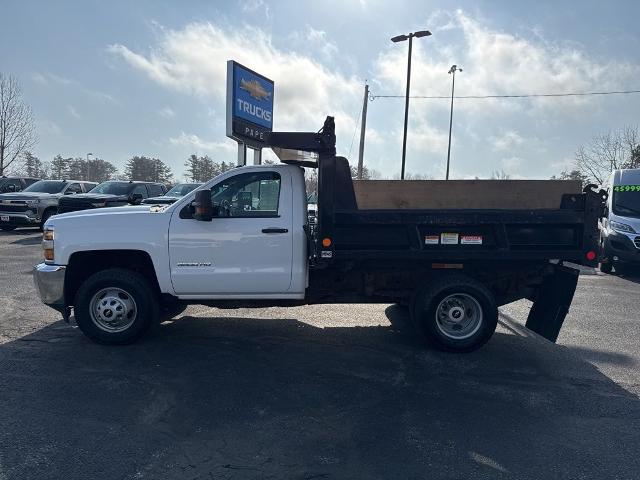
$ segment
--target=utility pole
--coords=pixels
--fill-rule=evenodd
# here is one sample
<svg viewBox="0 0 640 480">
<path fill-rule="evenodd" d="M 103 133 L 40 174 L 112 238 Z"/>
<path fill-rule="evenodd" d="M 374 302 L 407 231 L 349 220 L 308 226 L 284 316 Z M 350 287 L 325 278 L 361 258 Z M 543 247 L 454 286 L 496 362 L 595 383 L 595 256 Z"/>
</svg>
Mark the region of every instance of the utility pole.
<svg viewBox="0 0 640 480">
<path fill-rule="evenodd" d="M 427 30 L 422 30 L 424 31 L 413 32 L 406 35 L 401 35 L 391 38 L 391 41 L 395 43 L 407 40 L 409 40 L 407 71 L 406 93 L 405 102 L 404 128 L 402 157 L 401 180 L 404 180 L 405 173 L 406 151 L 406 147 L 408 123 L 408 113 L 409 105 L 410 85 L 411 69 L 412 47 L 412 40 L 414 36 L 418 38 L 431 35 L 431 32 Z"/>
<path fill-rule="evenodd" d="M 362 116 L 361 129 L 359 151 L 358 167 L 357 176 L 358 180 L 362 180 L 363 170 L 363 162 L 364 150 L 365 136 L 367 113 L 368 102 L 369 92 L 369 85 L 365 83 Z"/>
<path fill-rule="evenodd" d="M 452 89 L 451 96 L 450 119 L 449 131 L 448 148 L 447 157 L 446 176 L 446 180 L 449 180 L 450 162 L 451 141 L 452 133 L 452 122 L 454 99 L 455 81 L 455 77 L 456 71 L 462 72 L 462 69 L 457 67 L 454 63 L 451 67 L 448 73 L 452 75 Z"/>
</svg>

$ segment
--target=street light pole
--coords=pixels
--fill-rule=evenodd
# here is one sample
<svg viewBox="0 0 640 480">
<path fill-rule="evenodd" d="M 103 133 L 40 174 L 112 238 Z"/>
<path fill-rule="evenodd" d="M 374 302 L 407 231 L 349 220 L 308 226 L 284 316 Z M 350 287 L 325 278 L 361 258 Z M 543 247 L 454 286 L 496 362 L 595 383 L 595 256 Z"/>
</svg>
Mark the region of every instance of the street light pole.
<svg viewBox="0 0 640 480">
<path fill-rule="evenodd" d="M 409 41 L 407 69 L 406 94 L 405 101 L 404 129 L 403 136 L 402 162 L 401 173 L 401 180 L 404 180 L 405 173 L 406 153 L 406 148 L 408 124 L 408 112 L 409 108 L 410 86 L 411 68 L 412 50 L 412 40 L 414 36 L 418 38 L 431 35 L 431 32 L 427 30 L 413 32 L 406 35 L 401 35 L 391 38 L 391 41 L 395 43 L 407 40 Z"/>
<path fill-rule="evenodd" d="M 89 156 L 94 156 L 93 153 L 88 153 L 86 154 L 87 164 L 87 176 L 86 180 L 89 181 L 90 181 L 90 169 Z"/>
<path fill-rule="evenodd" d="M 450 119 L 449 131 L 448 146 L 447 158 L 446 175 L 446 180 L 450 179 L 449 178 L 450 164 L 451 139 L 452 135 L 452 123 L 453 109 L 454 99 L 455 81 L 455 77 L 456 71 L 462 72 L 461 68 L 454 64 L 451 67 L 448 73 L 452 75 L 452 87 L 451 96 Z"/>
</svg>

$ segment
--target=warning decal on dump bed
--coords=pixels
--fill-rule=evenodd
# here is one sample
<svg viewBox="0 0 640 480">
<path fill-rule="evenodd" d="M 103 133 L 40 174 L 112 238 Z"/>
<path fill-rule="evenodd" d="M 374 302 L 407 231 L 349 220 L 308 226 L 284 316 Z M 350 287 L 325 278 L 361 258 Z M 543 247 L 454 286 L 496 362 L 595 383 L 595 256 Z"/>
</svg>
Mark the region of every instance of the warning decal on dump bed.
<svg viewBox="0 0 640 480">
<path fill-rule="evenodd" d="M 483 241 L 483 237 L 478 235 L 463 235 L 460 242 L 461 244 L 476 245 L 482 245 Z"/>
<path fill-rule="evenodd" d="M 441 233 L 441 243 L 444 245 L 450 245 L 454 244 L 457 245 L 459 242 L 459 234 L 457 233 Z"/>
<path fill-rule="evenodd" d="M 426 245 L 437 245 L 441 242 L 438 240 L 440 240 L 438 235 L 426 235 L 424 239 L 425 246 Z"/>
</svg>

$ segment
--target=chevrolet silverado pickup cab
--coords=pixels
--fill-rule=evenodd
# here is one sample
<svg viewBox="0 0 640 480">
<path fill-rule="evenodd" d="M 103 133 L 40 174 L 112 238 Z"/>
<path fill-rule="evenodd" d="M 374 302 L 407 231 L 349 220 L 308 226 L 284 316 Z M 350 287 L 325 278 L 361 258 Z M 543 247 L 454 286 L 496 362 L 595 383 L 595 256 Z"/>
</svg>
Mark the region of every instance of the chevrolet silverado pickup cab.
<svg viewBox="0 0 640 480">
<path fill-rule="evenodd" d="M 534 302 L 526 326 L 555 342 L 574 294 L 579 272 L 563 263 L 597 264 L 598 218 L 607 195 L 589 188 L 583 192 L 563 194 L 554 209 L 359 209 L 347 160 L 336 156 L 333 117 L 328 117 L 321 132 L 272 132 L 267 137 L 269 144 L 283 156 L 283 164 L 239 167 L 223 173 L 169 206 L 145 205 L 80 211 L 58 215 L 48 220 L 43 235 L 44 262 L 34 268 L 34 277 L 41 300 L 69 319 L 72 309 L 78 326 L 91 340 L 109 344 L 130 343 L 140 338 L 149 327 L 180 312 L 188 302 L 228 308 L 335 303 L 399 303 L 407 305 L 418 333 L 430 344 L 449 351 L 464 352 L 479 348 L 493 335 L 498 319 L 498 306 L 526 297 Z M 310 229 L 303 167 L 319 168 L 317 225 Z M 289 151 L 314 154 L 318 160 L 285 158 Z"/>
</svg>

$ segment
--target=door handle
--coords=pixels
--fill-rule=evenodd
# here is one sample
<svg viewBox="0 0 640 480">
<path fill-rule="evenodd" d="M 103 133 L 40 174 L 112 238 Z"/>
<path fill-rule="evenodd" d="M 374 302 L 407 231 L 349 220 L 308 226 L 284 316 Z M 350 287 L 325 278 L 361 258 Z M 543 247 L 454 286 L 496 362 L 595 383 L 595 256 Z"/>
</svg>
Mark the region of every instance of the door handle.
<svg viewBox="0 0 640 480">
<path fill-rule="evenodd" d="M 284 228 L 265 228 L 261 230 L 263 231 L 261 232 L 269 234 L 278 233 L 288 233 L 288 229 Z"/>
</svg>

